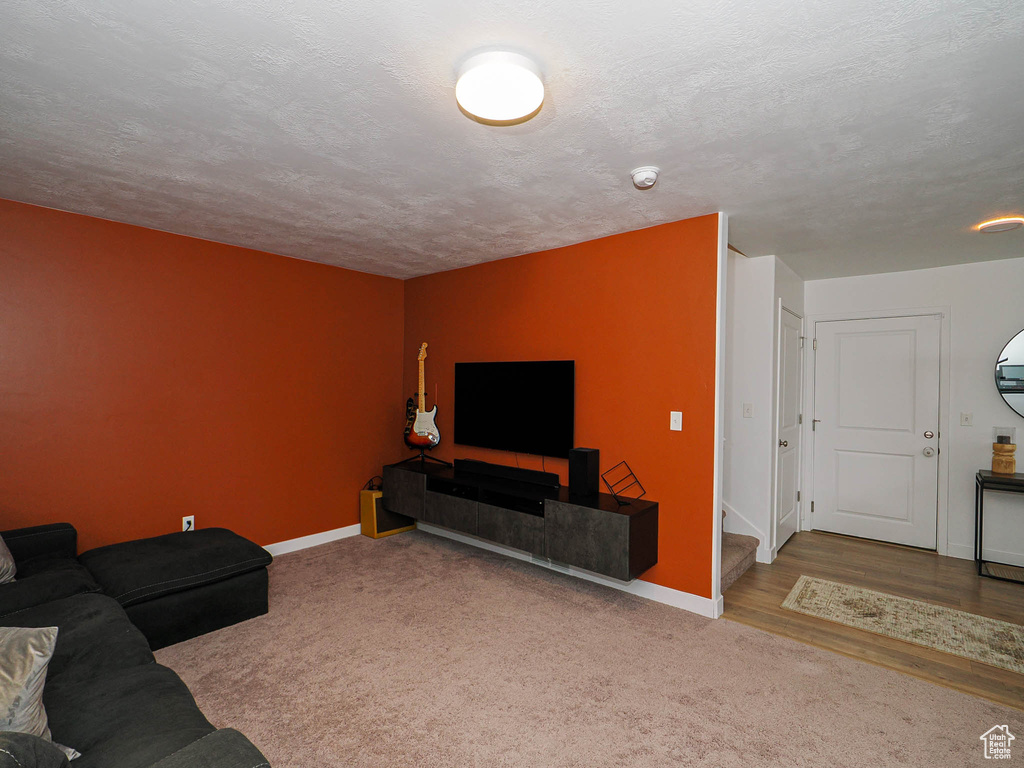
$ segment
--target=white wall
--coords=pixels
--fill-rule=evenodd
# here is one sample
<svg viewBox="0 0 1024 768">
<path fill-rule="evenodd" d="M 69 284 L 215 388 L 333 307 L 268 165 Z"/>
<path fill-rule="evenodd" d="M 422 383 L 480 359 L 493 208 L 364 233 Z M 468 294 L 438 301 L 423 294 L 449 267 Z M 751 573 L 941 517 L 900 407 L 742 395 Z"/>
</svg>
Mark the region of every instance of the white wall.
<svg viewBox="0 0 1024 768">
<path fill-rule="evenodd" d="M 722 500 L 727 513 L 724 523 L 724 531 L 755 536 L 768 549 L 771 481 L 772 388 L 773 352 L 773 326 L 771 321 L 774 290 L 774 257 L 763 257 L 750 259 L 730 251 L 728 265 L 725 380 L 725 392 Z M 753 416 L 747 419 L 742 416 L 743 403 L 751 403 Z M 759 551 L 758 559 L 763 561 L 763 553 Z"/>
<path fill-rule="evenodd" d="M 775 293 L 776 299 L 780 299 L 783 306 L 798 315 L 803 316 L 805 309 L 805 283 L 801 277 L 780 260 L 775 259 Z"/>
<path fill-rule="evenodd" d="M 994 426 L 1016 426 L 1020 442 L 1024 420 L 1005 404 L 994 385 L 994 366 L 1000 350 L 1024 325 L 1024 258 L 903 272 L 805 282 L 805 306 L 807 317 L 871 311 L 887 312 L 921 308 L 949 307 L 949 423 L 943 435 L 942 449 L 948 452 L 948 513 L 947 555 L 972 559 L 974 536 L 974 475 L 978 469 L 990 469 Z M 1024 495 L 988 494 L 986 502 L 986 557 L 1024 565 Z M 974 426 L 960 426 L 960 412 L 973 413 Z"/>
<path fill-rule="evenodd" d="M 1024 365 L 1024 333 L 1019 333 L 1005 345 L 1001 358 L 1010 358 L 1007 364 Z"/>
<path fill-rule="evenodd" d="M 771 562 L 774 556 L 773 526 L 771 517 L 774 488 L 774 428 L 778 299 L 790 310 L 802 315 L 804 305 L 803 280 L 774 256 L 747 258 L 730 251 L 728 266 L 726 345 L 723 481 L 722 497 L 727 513 L 724 524 L 724 531 L 755 536 L 762 542 L 757 554 L 758 562 Z M 753 406 L 752 418 L 743 418 L 743 406 L 746 402 Z"/>
</svg>

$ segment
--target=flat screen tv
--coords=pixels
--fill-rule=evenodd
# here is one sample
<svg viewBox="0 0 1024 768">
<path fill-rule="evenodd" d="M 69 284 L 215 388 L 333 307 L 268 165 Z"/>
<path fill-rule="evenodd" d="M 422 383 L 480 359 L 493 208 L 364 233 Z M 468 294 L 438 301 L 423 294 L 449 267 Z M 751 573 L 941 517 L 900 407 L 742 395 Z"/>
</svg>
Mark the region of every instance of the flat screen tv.
<svg viewBox="0 0 1024 768">
<path fill-rule="evenodd" d="M 575 380 L 573 360 L 557 361 L 491 362 L 455 363 L 453 442 L 457 444 L 545 456 L 565 458 L 574 446 Z"/>
</svg>

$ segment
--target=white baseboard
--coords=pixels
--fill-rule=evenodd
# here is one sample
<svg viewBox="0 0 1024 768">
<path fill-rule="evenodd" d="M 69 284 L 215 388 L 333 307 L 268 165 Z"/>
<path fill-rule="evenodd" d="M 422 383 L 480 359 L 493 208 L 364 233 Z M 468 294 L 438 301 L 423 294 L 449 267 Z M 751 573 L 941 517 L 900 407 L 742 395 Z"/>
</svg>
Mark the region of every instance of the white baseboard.
<svg viewBox="0 0 1024 768">
<path fill-rule="evenodd" d="M 985 559 L 1012 565 L 1020 567 L 1024 567 L 1024 554 L 1017 552 L 1007 552 L 996 550 L 986 546 L 984 550 Z M 949 543 L 947 546 L 947 556 L 970 560 L 974 560 L 975 555 L 973 545 L 966 545 Z"/>
<path fill-rule="evenodd" d="M 419 522 L 418 529 L 431 534 L 447 538 L 531 563 L 543 567 L 655 601 L 695 613 L 710 618 L 718 618 L 724 610 L 724 602 L 721 596 L 716 600 L 673 589 L 637 579 L 631 582 L 625 582 L 600 575 L 581 569 L 536 558 L 527 553 L 443 528 Z"/>
<path fill-rule="evenodd" d="M 280 542 L 268 545 L 264 548 L 274 556 L 285 554 L 320 545 L 360 534 L 361 530 L 361 524 L 352 525 L 323 532 Z"/>
<path fill-rule="evenodd" d="M 963 559 L 974 560 L 974 546 L 947 543 L 947 556 Z"/>
</svg>

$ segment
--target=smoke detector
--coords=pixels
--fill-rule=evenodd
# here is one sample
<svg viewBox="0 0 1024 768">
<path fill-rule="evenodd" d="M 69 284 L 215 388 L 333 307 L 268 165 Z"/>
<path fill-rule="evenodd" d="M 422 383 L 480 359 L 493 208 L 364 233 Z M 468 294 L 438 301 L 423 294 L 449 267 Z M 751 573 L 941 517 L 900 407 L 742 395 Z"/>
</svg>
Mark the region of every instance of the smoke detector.
<svg viewBox="0 0 1024 768">
<path fill-rule="evenodd" d="M 631 172 L 632 182 L 637 189 L 644 190 L 652 188 L 657 181 L 660 169 L 654 166 L 643 166 L 635 169 Z"/>
</svg>

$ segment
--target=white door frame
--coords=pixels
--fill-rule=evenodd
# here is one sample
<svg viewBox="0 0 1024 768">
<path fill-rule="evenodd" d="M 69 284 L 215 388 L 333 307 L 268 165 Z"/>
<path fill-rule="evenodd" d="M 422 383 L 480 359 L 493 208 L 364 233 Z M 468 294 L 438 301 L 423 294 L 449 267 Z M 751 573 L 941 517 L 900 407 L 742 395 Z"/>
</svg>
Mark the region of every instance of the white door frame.
<svg viewBox="0 0 1024 768">
<path fill-rule="evenodd" d="M 801 321 L 801 338 L 806 338 L 808 323 L 805 317 L 784 305 L 782 299 L 778 298 L 776 302 L 773 365 L 772 465 L 771 473 L 770 498 L 771 511 L 769 531 L 771 562 L 778 554 L 778 520 L 777 495 L 779 402 L 781 397 L 780 385 L 781 369 L 780 351 L 782 327 L 782 313 L 787 312 Z M 805 436 L 801 429 L 801 438 L 798 450 L 798 477 L 797 486 L 800 490 L 800 499 L 796 505 L 797 531 L 806 530 L 803 518 L 803 480 L 805 448 Z M 806 364 L 810 343 L 805 341 L 802 350 L 799 408 L 801 414 L 806 414 Z"/>
<path fill-rule="evenodd" d="M 718 221 L 715 378 L 714 423 L 713 501 L 712 506 L 711 596 L 706 615 L 712 618 L 719 618 L 725 609 L 721 589 L 721 553 L 723 528 L 722 513 L 722 489 L 724 448 L 725 366 L 726 352 L 728 252 L 728 214 L 719 211 Z"/>
<path fill-rule="evenodd" d="M 809 315 L 803 318 L 808 339 L 815 339 L 817 322 L 889 318 L 928 315 L 940 315 L 939 406 L 939 420 L 936 552 L 941 555 L 948 554 L 948 532 L 950 393 L 950 332 L 951 308 L 947 305 L 934 307 L 896 308 L 885 310 Z M 813 347 L 804 359 L 804 419 L 801 446 L 803 452 L 801 474 L 800 530 L 812 530 L 810 509 L 814 496 L 813 479 L 814 433 L 812 429 L 815 398 L 815 355 Z M 804 349 L 814 345 L 809 340 Z"/>
</svg>

